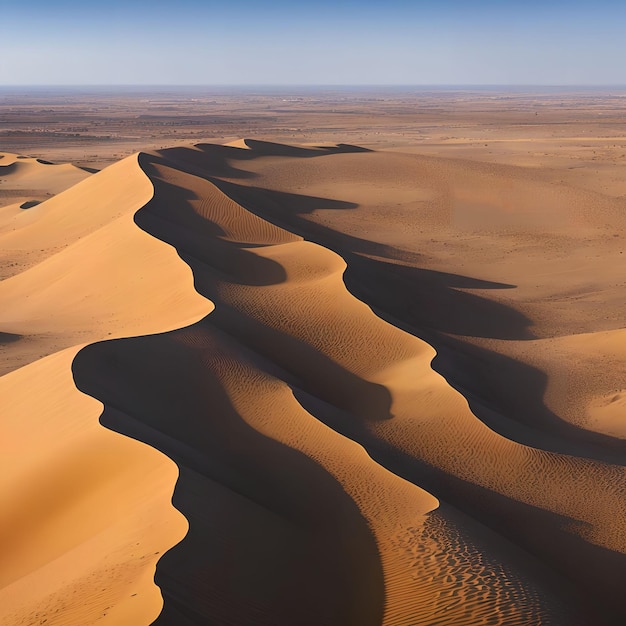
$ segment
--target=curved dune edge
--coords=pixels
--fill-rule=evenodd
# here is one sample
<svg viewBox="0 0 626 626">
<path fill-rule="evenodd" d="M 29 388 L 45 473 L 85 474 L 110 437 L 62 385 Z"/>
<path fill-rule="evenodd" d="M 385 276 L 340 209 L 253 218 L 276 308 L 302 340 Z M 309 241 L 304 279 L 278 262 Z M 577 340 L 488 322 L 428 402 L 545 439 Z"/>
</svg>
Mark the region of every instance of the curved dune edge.
<svg viewBox="0 0 626 626">
<path fill-rule="evenodd" d="M 71 624 L 111 623 L 150 624 L 161 610 L 162 596 L 152 580 L 158 556 L 185 536 L 188 522 L 171 505 L 171 494 L 178 474 L 176 465 L 151 448 L 102 428 L 98 422 L 103 405 L 75 389 L 70 366 L 81 346 L 72 347 L 0 378 L 3 403 L 11 399 L 10 411 L 3 411 L 3 430 L 8 429 L 7 449 L 21 452 L 5 455 L 2 490 L 14 505 L 2 515 L 2 567 L 0 587 L 0 619 L 6 625 L 34 623 Z"/>
<path fill-rule="evenodd" d="M 543 340 L 550 344 L 555 360 L 560 359 L 568 364 L 561 376 L 554 376 L 554 380 L 547 390 L 547 397 L 549 401 L 554 389 L 568 384 L 578 390 L 575 399 L 578 405 L 578 411 L 574 414 L 577 425 L 588 430 L 624 440 L 626 436 L 626 390 L 624 389 L 623 364 L 626 360 L 626 329 L 617 329 L 609 331 L 580 334 Z"/>
<path fill-rule="evenodd" d="M 30 210 L 51 197 L 90 177 L 92 173 L 68 163 L 54 164 L 38 159 L 10 153 L 0 153 L 0 233 L 24 218 L 24 209 Z"/>
<path fill-rule="evenodd" d="M 565 483 L 566 493 L 541 494 L 540 480 L 524 482 L 542 471 L 593 470 L 584 487 L 599 478 L 600 515 L 620 514 L 604 479 L 620 478 L 611 468 L 581 467 L 578 461 L 513 444 L 489 430 L 473 416 L 464 399 L 430 368 L 434 351 L 429 345 L 383 322 L 346 290 L 341 277 L 346 266 L 338 256 L 252 214 L 203 177 L 190 173 L 174 161 L 141 155 L 140 165 L 154 186 L 154 199 L 134 219 L 148 234 L 132 238 L 131 267 L 154 270 L 161 280 L 144 275 L 137 307 L 152 293 L 150 327 L 163 320 L 152 312 L 160 306 L 172 329 L 180 311 L 202 317 L 213 300 L 217 309 L 206 320 L 161 336 L 147 336 L 72 348 L 7 374 L 0 382 L 22 395 L 27 381 L 46 378 L 52 388 L 44 409 L 52 417 L 75 405 L 77 412 L 100 411 L 100 405 L 67 383 L 71 363 L 76 383 L 116 412 L 118 421 L 134 424 L 143 435 L 155 430 L 164 449 L 172 445 L 181 474 L 174 501 L 183 501 L 190 476 L 203 489 L 211 483 L 196 456 L 216 435 L 229 436 L 232 420 L 214 423 L 221 409 L 244 425 L 244 435 L 271 456 L 260 457 L 271 465 L 272 454 L 291 460 L 269 486 L 287 490 L 310 513 L 298 521 L 318 539 L 336 541 L 333 519 L 308 508 L 310 500 L 322 506 L 330 475 L 349 497 L 345 511 L 355 504 L 375 539 L 384 578 L 384 605 L 380 621 L 385 624 L 479 624 L 505 618 L 509 624 L 584 623 L 571 596 L 551 593 L 532 581 L 548 575 L 534 561 L 489 531 L 443 506 L 419 486 L 427 465 L 442 473 L 441 482 L 454 478 L 486 490 L 488 508 L 494 493 L 570 517 L 561 532 L 620 549 L 620 536 L 606 532 L 595 515 L 577 505 L 573 481 Z M 92 342 L 107 328 L 89 322 L 95 311 L 113 326 L 118 337 L 145 333 L 146 318 L 97 293 L 92 306 L 74 297 L 77 288 L 101 266 L 75 263 L 78 274 L 51 287 L 49 320 L 42 318 L 36 305 L 21 302 L 29 286 L 50 280 L 67 261 L 84 261 L 89 252 L 117 245 L 114 259 L 126 249 L 136 229 L 124 215 L 82 236 L 80 240 L 11 280 L 3 296 L 22 310 L 2 320 L 11 334 L 59 332 L 68 325 L 79 326 Z M 114 623 L 140 623 L 157 615 L 156 589 L 150 582 L 154 564 L 146 544 L 141 573 L 132 574 L 136 547 L 129 540 L 118 562 L 104 559 L 85 595 L 74 604 L 84 613 L 63 606 L 73 582 L 48 594 L 42 610 L 63 613 L 51 623 L 89 623 L 99 617 Z M 102 492 L 142 502 L 140 522 L 128 519 L 129 533 L 161 537 L 166 531 L 147 524 L 172 506 L 147 500 L 146 474 L 156 477 L 160 496 L 170 494 L 176 467 L 153 450 L 124 438 L 112 464 L 103 438 L 82 431 L 75 439 L 81 450 L 92 447 L 93 476 L 71 488 L 72 496 L 82 488 L 86 499 L 70 505 L 79 508 L 89 501 L 92 484 L 103 480 Z M 166 615 L 160 624 L 206 623 L 220 602 L 245 616 L 226 615 L 233 623 L 252 624 L 244 606 L 209 591 L 220 591 L 219 580 L 186 578 L 190 567 L 184 555 L 203 568 L 210 555 L 195 550 L 193 521 L 188 536 L 159 563 L 157 576 L 181 575 L 195 594 L 180 588 L 166 592 L 184 608 L 180 622 Z M 153 296 L 163 284 L 180 285 L 183 265 L 170 251 L 168 262 L 159 264 L 165 247 L 156 238 L 171 243 L 192 269 L 197 292 L 184 288 L 173 301 Z M 32 584 L 48 581 L 62 561 L 70 570 L 82 556 L 66 547 L 67 536 L 58 535 L 44 547 L 66 552 L 32 574 Z M 126 473 L 115 475 L 119 451 L 142 488 L 140 495 L 127 491 Z M 34 393 L 15 414 L 16 439 L 32 435 L 22 431 L 21 416 L 38 413 Z M 374 612 L 357 621 L 282 620 L 278 623 L 378 623 Z M 172 383 L 189 405 L 192 421 L 188 423 L 169 390 Z M 92 539 L 103 555 L 113 556 L 105 528 Z M 42 607 L 13 607 L 12 620 L 32 618 Z M 223 477 L 213 493 L 228 491 L 229 464 L 211 470 Z M 7 587 L 17 599 L 26 597 L 28 576 Z M 337 518 L 343 532 L 358 531 L 350 512 Z M 250 606 L 256 624 L 276 623 L 256 606 Z M 109 500 L 101 521 L 128 537 L 114 522 Z M 409 483 L 372 460 L 365 449 L 395 471 L 411 477 Z M 38 491 L 22 511 L 46 501 Z M 145 587 L 141 594 L 124 596 L 134 583 Z M 300 478 L 312 491 L 298 495 Z M 186 523 L 177 513 L 179 540 Z M 44 557 L 21 554 L 20 563 Z M 32 469 L 25 458 L 24 485 Z M 259 477 L 251 473 L 252 497 Z M 139 609 L 132 601 L 143 596 L 146 602 Z M 244 494 L 245 510 L 256 510 Z M 98 582 L 114 580 L 111 590 Z"/>
<path fill-rule="evenodd" d="M 192 382 L 198 371 L 216 396 L 225 393 L 230 402 L 221 411 L 234 411 L 232 421 L 241 420 L 256 432 L 303 453 L 335 477 L 357 505 L 376 538 L 384 574 L 386 595 L 383 624 L 403 624 L 410 614 L 417 624 L 442 623 L 477 623 L 503 615 L 519 624 L 532 624 L 548 616 L 570 624 L 576 621 L 560 599 L 538 589 L 529 577 L 527 560 L 506 542 L 478 541 L 482 533 L 448 513 L 427 516 L 437 502 L 424 491 L 398 478 L 364 455 L 360 446 L 334 431 L 354 431 L 342 421 L 374 420 L 384 424 L 403 393 L 419 393 L 421 419 L 435 410 L 431 422 L 467 403 L 429 366 L 434 354 L 432 347 L 382 322 L 371 310 L 348 293 L 341 279 L 345 265 L 337 255 L 258 218 L 218 190 L 214 184 L 173 161 L 142 155 L 139 163 L 155 185 L 155 199 L 138 218 L 138 224 L 148 232 L 171 243 L 192 268 L 197 290 L 217 303 L 215 312 L 200 324 L 162 339 L 148 338 L 130 343 L 89 348 L 76 362 L 76 376 L 84 390 L 133 417 L 134 436 L 175 450 L 173 458 L 194 475 L 193 481 L 205 481 L 193 458 L 210 456 L 200 443 L 224 436 L 224 427 L 212 425 L 213 414 Z M 211 588 L 215 581 L 187 581 L 197 592 L 191 595 L 183 588 L 188 568 L 199 572 L 207 567 L 193 544 L 202 545 L 202 532 L 191 522 L 190 535 L 159 564 L 160 576 L 176 588 L 171 598 L 181 610 L 173 618 L 166 599 L 164 624 L 175 623 L 186 614 L 197 616 L 188 623 L 203 623 L 221 614 L 223 598 Z M 144 373 L 160 353 L 159 362 L 170 363 L 177 389 L 192 385 L 190 407 L 201 406 L 204 412 L 186 426 L 186 413 L 180 412 L 181 431 L 171 430 L 166 413 L 147 415 L 136 398 L 126 409 L 119 384 L 145 389 Z M 322 412 L 305 410 L 300 402 L 294 402 L 288 385 L 244 355 L 250 349 L 299 379 L 308 393 L 318 394 Z M 91 374 L 115 354 L 120 361 L 138 360 L 123 377 L 110 381 Z M 181 478 L 177 486 L 177 508 L 182 509 L 189 478 Z M 496 577 L 484 570 L 485 560 L 500 572 Z M 123 417 L 113 420 L 124 433 Z M 474 430 L 483 427 L 472 415 Z M 443 556 L 452 549 L 453 563 Z M 196 434 L 185 440 L 187 428 Z M 235 623 L 248 623 L 231 615 Z M 230 337 L 224 346 L 223 332 Z M 466 602 L 458 602 L 469 591 Z"/>
<path fill-rule="evenodd" d="M 246 142 L 245 138 L 241 138 L 224 144 L 226 146 L 244 149 L 249 150 L 250 148 Z"/>
<path fill-rule="evenodd" d="M 208 312 L 212 305 L 195 293 L 188 270 L 173 251 L 135 227 L 134 216 L 153 196 L 153 186 L 138 167 L 136 154 L 117 163 L 29 211 L 28 221 L 0 236 L 0 245 L 6 254 L 28 257 L 19 272 L 0 283 L 0 332 L 14 336 L 19 340 L 0 346 L 5 370 L 20 367 L 41 357 L 75 345 L 112 338 L 160 332 L 192 323 Z"/>
<path fill-rule="evenodd" d="M 94 175 L 83 172 L 85 179 L 28 210 L 13 210 L 8 213 L 0 213 L 0 260 L 6 258 L 11 260 L 11 275 L 16 275 L 34 266 L 87 235 L 96 231 L 114 219 L 128 213 L 130 207 L 139 208 L 153 193 L 148 179 L 132 174 L 132 165 L 137 156 L 132 156 L 115 163 Z M 40 165 L 41 168 L 61 167 Z M 49 178 L 55 178 L 54 172 Z"/>
<path fill-rule="evenodd" d="M 2 490 L 11 504 L 2 513 L 2 563 L 0 599 L 0 621 L 6 625 L 28 623 L 72 624 L 107 623 L 150 624 L 162 608 L 162 597 L 153 580 L 155 563 L 161 554 L 184 536 L 188 524 L 170 502 L 178 471 L 174 463 L 151 448 L 102 428 L 98 422 L 103 405 L 77 390 L 71 372 L 72 361 L 84 344 L 108 338 L 163 332 L 195 322 L 212 310 L 212 304 L 193 290 L 190 272 L 171 247 L 146 234 L 134 224 L 134 214 L 151 199 L 154 190 L 133 156 L 38 206 L 39 220 L 32 221 L 20 232 L 8 233 L 17 247 L 47 245 L 42 261 L 0 284 L 1 332 L 44 337 L 44 342 L 56 333 L 56 342 L 72 346 L 0 377 L 3 423 Z M 97 208 L 91 213 L 84 210 L 86 205 Z"/>
<path fill-rule="evenodd" d="M 491 348 L 507 355 L 508 363 L 502 358 L 500 371 L 495 368 L 489 372 L 492 388 L 499 388 L 499 398 L 507 397 L 508 407 L 498 409 L 501 416 L 509 415 L 519 425 L 527 425 L 541 433 L 543 428 L 554 435 L 564 431 L 569 434 L 571 453 L 577 456 L 587 454 L 592 458 L 624 465 L 624 450 L 623 441 L 626 437 L 626 414 L 624 402 L 624 364 L 626 360 L 626 329 L 618 328 L 611 330 L 569 334 L 553 337 L 519 341 L 511 340 L 500 342 Z M 558 417 L 546 429 L 540 415 L 535 415 L 519 399 L 519 390 L 527 380 L 538 373 L 545 379 L 541 400 L 547 411 Z M 575 441 L 598 442 L 595 447 L 582 445 L 575 448 L 571 446 L 571 440 L 575 437 Z M 517 378 L 511 375 L 511 363 L 522 364 Z M 568 440 L 565 436 L 561 441 L 560 450 L 568 451 Z M 506 408 L 521 404 L 512 416 L 508 414 Z M 516 383 L 518 397 L 508 397 Z M 459 371 L 452 369 L 451 378 Z"/>
<path fill-rule="evenodd" d="M 213 226 L 212 246 L 199 252 L 192 236 L 157 215 L 146 215 L 141 227 L 175 245 L 193 269 L 198 290 L 217 303 L 210 322 L 294 376 L 303 391 L 307 411 L 366 447 L 385 466 L 417 483 L 437 484 L 454 502 L 482 519 L 496 518 L 499 530 L 593 593 L 616 598 L 616 581 L 624 567 L 623 525 L 626 512 L 619 494 L 625 479 L 623 468 L 569 456 L 549 453 L 515 443 L 493 432 L 472 414 L 465 399 L 430 368 L 434 350 L 424 342 L 380 321 L 366 305 L 349 295 L 341 280 L 341 270 L 333 267 L 333 254 L 319 247 L 311 256 L 311 244 L 297 241 L 280 242 L 254 238 L 249 224 L 267 215 L 272 223 L 289 223 L 286 210 L 268 201 L 259 188 L 229 196 L 211 185 L 213 169 L 224 170 L 217 145 L 186 151 L 179 148 L 143 158 L 149 176 L 162 184 L 164 196 L 172 198 L 174 189 L 192 189 L 196 200 L 187 201 L 189 215 L 202 216 Z M 243 222 L 228 222 L 228 228 L 213 229 L 231 210 L 242 213 L 241 197 L 253 213 Z M 301 262 L 315 276 L 317 266 L 323 268 L 317 280 L 289 280 L 298 276 Z M 252 267 L 259 264 L 273 270 L 273 279 L 260 282 Z M 592 500 L 579 497 L 581 493 L 593 494 Z M 258 158 L 265 156 L 260 144 Z M 224 159 L 233 156 L 226 148 Z"/>
</svg>

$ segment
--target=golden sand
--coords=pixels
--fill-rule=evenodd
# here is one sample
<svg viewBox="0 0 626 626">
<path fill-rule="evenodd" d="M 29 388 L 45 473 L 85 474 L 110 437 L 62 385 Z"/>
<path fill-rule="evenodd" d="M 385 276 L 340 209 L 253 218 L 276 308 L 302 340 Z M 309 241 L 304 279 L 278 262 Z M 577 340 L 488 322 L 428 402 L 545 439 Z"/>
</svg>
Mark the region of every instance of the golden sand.
<svg viewBox="0 0 626 626">
<path fill-rule="evenodd" d="M 8 260 L 0 290 L 2 441 L 2 551 L 0 615 L 1 624 L 165 624 L 471 626 L 494 624 L 620 624 L 626 617 L 620 589 L 626 569 L 626 472 L 619 461 L 625 435 L 623 366 L 625 353 L 620 311 L 625 270 L 617 263 L 626 216 L 622 199 L 552 180 L 528 168 L 393 151 L 375 152 L 344 144 L 313 147 L 240 140 L 139 153 L 79 181 L 28 211 L 7 207 L 0 215 L 0 245 Z M 63 168 L 59 185 L 65 187 L 73 170 Z"/>
</svg>

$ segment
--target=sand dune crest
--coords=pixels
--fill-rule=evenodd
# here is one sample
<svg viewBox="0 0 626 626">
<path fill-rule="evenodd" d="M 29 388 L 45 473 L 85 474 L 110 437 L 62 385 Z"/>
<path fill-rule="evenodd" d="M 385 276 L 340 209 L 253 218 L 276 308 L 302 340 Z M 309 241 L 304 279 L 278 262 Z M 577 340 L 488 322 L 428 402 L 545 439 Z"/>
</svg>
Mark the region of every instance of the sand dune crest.
<svg viewBox="0 0 626 626">
<path fill-rule="evenodd" d="M 453 351 L 465 339 L 518 343 L 526 349 L 549 342 L 575 354 L 587 340 L 581 335 L 531 341 L 532 310 L 513 307 L 523 275 L 506 276 L 508 261 L 490 272 L 452 272 L 428 262 L 439 246 L 416 246 L 421 229 L 437 233 L 455 246 L 470 246 L 467 228 L 485 229 L 474 213 L 495 210 L 504 200 L 513 218 L 497 226 L 489 253 L 504 248 L 521 212 L 505 191 L 523 186 L 521 171 L 398 154 L 384 155 L 345 144 L 324 147 L 290 146 L 250 139 L 228 144 L 172 148 L 123 160 L 23 214 L 9 216 L 0 240 L 26 260 L 0 286 L 2 349 L 12 370 L 0 379 L 0 397 L 8 400 L 5 427 L 20 454 L 2 476 L 15 506 L 4 519 L 8 563 L 3 572 L 4 620 L 13 625 L 44 618 L 53 623 L 207 624 L 357 624 L 470 626 L 476 624 L 619 624 L 623 616 L 619 586 L 626 571 L 624 467 L 583 453 L 564 437 L 562 453 L 524 444 L 493 430 L 478 415 L 490 398 L 463 393 L 463 364 L 474 352 Z M 605 231 L 581 209 L 587 235 Z M 601 219 L 616 212 L 617 204 L 603 199 Z M 432 367 L 444 355 L 451 381 Z M 448 186 L 455 175 L 463 182 L 467 198 Z M 495 181 L 494 194 L 478 198 L 486 180 Z M 539 419 L 524 424 L 541 443 Z M 620 344 L 615 328 L 601 351 Z M 570 188 L 568 197 L 583 202 L 588 197 Z M 478 310 L 487 320 L 471 320 Z"/>
<path fill-rule="evenodd" d="M 136 165 L 136 157 L 122 165 L 122 190 L 95 177 L 55 198 L 49 214 L 45 210 L 27 238 L 22 232 L 21 244 L 63 241 L 67 247 L 0 284 L 3 336 L 17 338 L 2 345 L 9 351 L 6 363 L 18 368 L 0 378 L 4 438 L 9 454 L 3 457 L 3 493 L 14 504 L 3 515 L 2 623 L 12 624 L 31 623 L 33 619 L 59 624 L 93 623 L 102 620 L 112 623 L 150 624 L 161 610 L 161 594 L 152 581 L 157 556 L 184 536 L 188 522 L 170 506 L 170 498 L 178 470 L 173 463 L 150 448 L 104 430 L 97 422 L 103 406 L 75 389 L 70 365 L 85 341 L 169 330 L 195 321 L 210 312 L 212 304 L 195 293 L 188 270 L 172 249 L 142 232 L 133 222 L 134 214 L 152 196 L 152 188 Z M 125 197 L 124 182 L 135 177 L 137 190 Z M 21 368 L 22 363 L 67 346 L 73 346 Z M 84 202 L 99 206 L 101 213 L 84 216 Z M 111 196 L 101 193 L 109 185 Z"/>
</svg>

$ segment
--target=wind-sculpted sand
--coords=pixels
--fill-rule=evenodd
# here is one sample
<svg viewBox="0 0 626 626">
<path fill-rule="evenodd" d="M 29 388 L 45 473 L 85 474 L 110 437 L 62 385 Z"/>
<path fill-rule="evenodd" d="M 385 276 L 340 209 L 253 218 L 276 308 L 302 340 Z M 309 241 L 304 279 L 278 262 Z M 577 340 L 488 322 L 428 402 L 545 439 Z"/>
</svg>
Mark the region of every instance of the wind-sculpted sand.
<svg viewBox="0 0 626 626">
<path fill-rule="evenodd" d="M 113 434 L 97 425 L 103 405 L 76 390 L 71 371 L 72 361 L 84 343 L 108 338 L 168 330 L 196 321 L 212 309 L 211 303 L 196 294 L 189 271 L 170 247 L 140 231 L 133 222 L 134 214 L 152 197 L 152 186 L 140 169 L 135 158 L 131 158 L 39 206 L 23 227 L 19 222 L 5 234 L 2 243 L 22 251 L 34 248 L 40 262 L 0 283 L 2 307 L 0 317 L 6 368 L 14 370 L 0 378 L 2 429 L 2 588 L 0 592 L 0 622 L 10 624 L 88 624 L 105 618 L 111 624 L 148 623 L 159 614 L 161 597 L 151 581 L 157 556 L 180 540 L 186 531 L 186 521 L 169 504 L 178 472 L 174 464 L 154 450 Z"/>
<path fill-rule="evenodd" d="M 0 380 L 8 455 L 2 474 L 9 506 L 3 533 L 2 624 L 89 624 L 238 625 L 618 625 L 626 618 L 620 586 L 626 571 L 626 511 L 621 380 L 623 311 L 619 309 L 622 269 L 611 263 L 621 244 L 611 235 L 623 227 L 622 200 L 550 181 L 527 169 L 410 154 L 373 152 L 354 146 L 300 147 L 242 139 L 229 145 L 206 144 L 139 154 L 114 164 L 23 214 L 9 216 L 0 240 L 22 263 L 0 286 L 0 324 L 7 373 Z M 611 358 L 613 376 L 585 375 L 585 367 L 560 367 L 584 355 L 593 373 Z M 570 372 L 577 383 L 573 390 L 563 382 Z"/>
</svg>

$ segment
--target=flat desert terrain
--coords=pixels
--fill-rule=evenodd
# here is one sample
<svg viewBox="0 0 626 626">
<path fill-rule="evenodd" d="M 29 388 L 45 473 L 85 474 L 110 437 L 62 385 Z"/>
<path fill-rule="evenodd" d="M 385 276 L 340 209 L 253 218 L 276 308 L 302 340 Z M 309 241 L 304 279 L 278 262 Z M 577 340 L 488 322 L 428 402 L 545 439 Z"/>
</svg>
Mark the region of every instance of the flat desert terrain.
<svg viewBox="0 0 626 626">
<path fill-rule="evenodd" d="M 0 547 L 0 623 L 7 626 L 147 625 L 172 626 L 622 626 L 626 619 L 626 90 L 551 89 L 166 89 L 1 89 L 0 94 Z"/>
</svg>

